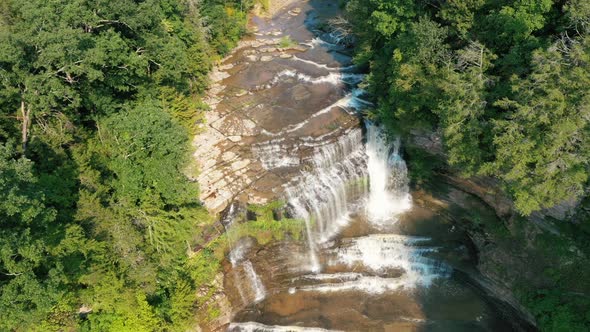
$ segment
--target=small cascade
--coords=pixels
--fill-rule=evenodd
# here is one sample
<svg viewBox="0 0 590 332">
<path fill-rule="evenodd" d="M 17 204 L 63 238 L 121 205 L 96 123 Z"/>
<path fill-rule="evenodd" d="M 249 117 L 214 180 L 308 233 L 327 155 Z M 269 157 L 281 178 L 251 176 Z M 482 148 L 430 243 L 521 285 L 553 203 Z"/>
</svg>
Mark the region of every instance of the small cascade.
<svg viewBox="0 0 590 332">
<path fill-rule="evenodd" d="M 327 265 L 333 267 L 346 266 L 348 270 L 364 272 L 340 272 L 329 274 L 313 274 L 297 277 L 292 283 L 299 286 L 290 288 L 290 293 L 301 291 L 327 293 L 350 291 L 360 291 L 371 294 L 379 294 L 390 291 L 405 290 L 412 290 L 419 286 L 428 287 L 438 278 L 448 277 L 452 270 L 448 265 L 426 256 L 438 251 L 437 247 L 428 246 L 429 238 L 423 237 L 412 237 L 394 234 L 373 234 L 363 237 L 346 239 L 336 248 L 326 250 L 324 254 L 328 257 Z"/>
<path fill-rule="evenodd" d="M 245 256 L 249 247 L 248 242 L 244 241 L 240 241 L 238 245 L 234 246 L 234 248 L 230 251 L 229 258 L 231 264 L 234 269 L 238 268 L 240 263 L 245 259 Z M 237 273 L 233 273 L 233 279 L 234 283 L 243 304 L 247 304 L 249 302 L 245 293 L 242 281 Z"/>
<path fill-rule="evenodd" d="M 311 41 L 303 43 L 302 44 L 307 46 L 311 48 L 323 47 L 326 48 L 331 51 L 334 50 L 343 50 L 345 47 L 336 43 L 324 40 L 320 37 L 316 37 L 311 40 Z"/>
<path fill-rule="evenodd" d="M 236 203 L 230 205 L 227 211 L 221 221 L 225 229 L 229 244 L 230 250 L 228 257 L 232 266 L 234 283 L 243 304 L 247 305 L 253 302 L 258 302 L 262 300 L 266 297 L 266 290 L 260 278 L 256 273 L 252 264 L 247 258 L 248 253 L 252 246 L 252 241 L 248 238 L 234 238 L 232 228 L 236 221 L 239 210 Z"/>
<path fill-rule="evenodd" d="M 370 275 L 366 275 L 359 273 L 335 273 L 333 274 L 322 274 L 310 275 L 307 280 L 313 282 L 299 287 L 293 290 L 293 292 L 301 291 L 306 292 L 331 293 L 342 292 L 358 291 L 370 294 L 381 294 L 390 291 L 396 291 L 408 284 L 408 278 L 404 276 L 395 278 L 390 278 Z"/>
<path fill-rule="evenodd" d="M 327 71 L 344 72 L 349 71 L 357 68 L 357 66 L 355 65 L 351 65 L 343 67 L 331 67 L 325 64 L 318 63 L 313 61 L 294 56 L 293 58 L 290 58 L 294 61 L 298 61 L 312 66 L 320 69 L 329 70 Z"/>
<path fill-rule="evenodd" d="M 316 148 L 313 155 L 310 159 L 308 170 L 302 172 L 294 185 L 289 185 L 286 190 L 289 203 L 296 216 L 305 220 L 308 240 L 309 241 L 311 266 L 312 271 L 319 271 L 319 262 L 317 258 L 316 248 L 317 244 L 329 240 L 347 222 L 351 199 L 363 196 L 367 192 L 365 155 L 362 140 L 362 130 L 356 128 L 343 135 L 335 142 Z"/>
<path fill-rule="evenodd" d="M 339 107 L 350 113 L 355 113 L 350 110 L 356 111 L 359 110 L 368 105 L 368 102 L 363 100 L 355 95 L 357 90 L 353 90 L 353 92 L 348 93 L 343 97 L 332 104 L 318 111 L 305 120 L 295 124 L 290 125 L 286 127 L 282 130 L 275 133 L 262 129 L 261 132 L 265 135 L 272 137 L 276 137 L 281 136 L 295 132 L 301 129 L 308 124 L 315 118 L 330 112 L 335 108 Z"/>
<path fill-rule="evenodd" d="M 317 328 L 294 326 L 265 325 L 260 323 L 254 322 L 244 322 L 242 323 L 231 323 L 226 331 L 231 332 L 339 332 L 336 330 L 328 330 L 321 328 Z"/>
<path fill-rule="evenodd" d="M 240 296 L 243 305 L 260 302 L 262 300 L 266 297 L 266 289 L 261 279 L 256 272 L 252 263 L 250 260 L 235 261 L 235 255 L 230 254 L 230 261 L 232 264 L 232 270 L 233 282 Z"/>
<path fill-rule="evenodd" d="M 254 154 L 261 162 L 263 167 L 268 170 L 285 167 L 295 167 L 300 165 L 300 161 L 298 147 L 291 144 L 286 144 L 284 138 L 274 139 L 261 143 L 253 145 L 252 150 Z"/>
<path fill-rule="evenodd" d="M 425 237 L 412 237 L 393 234 L 374 234 L 368 236 L 346 240 L 337 250 L 333 252 L 334 258 L 331 264 L 344 264 L 350 267 L 361 266 L 365 269 L 377 274 L 389 274 L 393 271 L 399 270 L 402 274 L 403 288 L 413 288 L 419 285 L 428 287 L 435 279 L 449 275 L 450 270 L 448 266 L 426 256 L 430 253 L 437 252 L 438 247 L 426 246 L 430 239 Z"/>
<path fill-rule="evenodd" d="M 316 84 L 329 84 L 336 85 L 347 84 L 352 85 L 360 83 L 364 76 L 363 74 L 350 73 L 344 72 L 335 72 L 331 71 L 328 75 L 315 77 L 290 69 L 286 69 L 274 75 L 276 76 L 268 82 L 255 88 L 257 90 L 269 89 L 284 81 L 285 78 L 294 78 L 303 83 Z"/>
<path fill-rule="evenodd" d="M 395 221 L 396 216 L 410 209 L 411 207 L 411 197 L 409 193 L 409 181 L 405 162 L 399 154 L 400 144 L 400 140 L 397 139 L 392 142 L 388 141 L 386 135 L 382 129 L 370 123 L 367 123 L 367 141 L 366 146 L 368 161 L 367 161 L 370 184 L 370 193 L 367 203 L 367 213 L 371 222 L 378 224 Z"/>
<path fill-rule="evenodd" d="M 263 300 L 266 296 L 266 290 L 260 278 L 256 273 L 251 262 L 248 260 L 243 263 L 243 268 L 255 295 L 254 300 L 256 302 Z"/>
</svg>

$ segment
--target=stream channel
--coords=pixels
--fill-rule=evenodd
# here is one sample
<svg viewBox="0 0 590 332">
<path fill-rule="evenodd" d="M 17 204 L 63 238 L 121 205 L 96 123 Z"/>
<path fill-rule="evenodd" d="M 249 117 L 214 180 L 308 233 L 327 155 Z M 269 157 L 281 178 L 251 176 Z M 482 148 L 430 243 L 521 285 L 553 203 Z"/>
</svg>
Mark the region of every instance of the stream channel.
<svg viewBox="0 0 590 332">
<path fill-rule="evenodd" d="M 428 209 L 414 204 L 399 139 L 388 139 L 380 127 L 362 119 L 362 110 L 372 106 L 363 97 L 363 91 L 358 86 L 364 77 L 351 62 L 352 49 L 340 35 L 321 31 L 326 22 L 340 13 L 337 1 L 295 1 L 271 19 L 254 17 L 251 22 L 255 33 L 245 39 L 214 74 L 217 78 L 208 101 L 213 109 L 208 115 L 208 143 L 200 145 L 195 157 L 203 161 L 199 181 L 202 189 L 201 198 L 210 210 L 225 213 L 224 227 L 232 228 L 236 202 L 261 203 L 280 198 L 286 202 L 289 215 L 306 221 L 302 242 L 288 239 L 261 247 L 251 238 L 234 239 L 225 267 L 224 289 L 234 311 L 228 331 L 500 331 L 513 330 L 507 318 L 496 309 L 494 302 L 464 276 L 476 272 L 476 256 L 463 233 Z"/>
</svg>

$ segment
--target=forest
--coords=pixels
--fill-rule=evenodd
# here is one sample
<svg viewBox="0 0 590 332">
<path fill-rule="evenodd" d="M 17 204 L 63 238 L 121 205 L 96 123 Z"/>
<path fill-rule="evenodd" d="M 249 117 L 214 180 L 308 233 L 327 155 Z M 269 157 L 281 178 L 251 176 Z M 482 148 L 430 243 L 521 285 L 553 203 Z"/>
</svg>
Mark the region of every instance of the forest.
<svg viewBox="0 0 590 332">
<path fill-rule="evenodd" d="M 210 284 L 220 263 L 212 256 L 193 256 L 203 234 L 214 221 L 198 199 L 198 187 L 193 179 L 198 171 L 189 164 L 192 140 L 199 129 L 208 106 L 201 100 L 208 85 L 208 74 L 215 64 L 232 50 L 246 31 L 247 14 L 254 6 L 253 0 L 52 0 L 0 0 L 0 314 L 0 331 L 183 331 L 193 328 L 201 317 L 195 313 L 211 294 Z M 522 217 L 568 201 L 588 201 L 590 157 L 590 0 L 352 0 L 341 2 L 355 39 L 355 63 L 369 72 L 363 86 L 377 107 L 366 115 L 402 136 L 417 128 L 442 132 L 447 162 L 464 176 L 483 175 L 498 178 Z M 589 326 L 590 316 L 544 291 L 528 305 L 540 320 L 540 328 L 549 331 L 582 330 Z M 436 163 L 407 151 L 411 172 L 419 181 L 432 177 Z M 584 217 L 573 226 L 580 243 L 590 240 L 590 220 Z"/>
<path fill-rule="evenodd" d="M 588 180 L 590 153 L 589 131 L 590 111 L 590 2 L 583 0 L 560 1 L 548 0 L 518 0 L 488 1 L 484 0 L 412 1 L 351 0 L 347 5 L 350 21 L 359 40 L 356 63 L 370 67 L 370 75 L 366 83 L 378 106 L 373 115 L 398 132 L 407 132 L 417 127 L 441 130 L 449 163 L 460 170 L 466 176 L 477 174 L 489 175 L 501 179 L 507 192 L 513 197 L 517 209 L 524 215 L 571 200 L 578 200 L 585 195 Z"/>
<path fill-rule="evenodd" d="M 212 65 L 232 48 L 245 30 L 246 14 L 253 4 L 244 1 L 194 0 L 98 1 L 71 0 L 43 1 L 2 0 L 0 4 L 0 291 L 0 331 L 62 331 L 66 330 L 137 331 L 182 330 L 194 325 L 198 275 L 191 274 L 189 253 L 199 234 L 199 229 L 211 219 L 198 200 L 198 187 L 189 179 L 193 172 L 187 164 L 191 142 L 206 107 L 199 99 L 207 85 L 207 75 Z"/>
<path fill-rule="evenodd" d="M 590 154 L 590 2 L 585 0 L 398 0 L 351 0 L 345 5 L 349 27 L 356 39 L 356 62 L 370 73 L 363 84 L 376 106 L 367 116 L 381 122 L 394 134 L 409 137 L 414 130 L 440 133 L 444 148 L 444 160 L 409 148 L 406 152 L 412 179 L 417 185 L 426 184 L 448 166 L 464 177 L 489 176 L 500 180 L 501 189 L 511 198 L 522 222 L 531 222 L 527 217 L 550 208 L 573 202 L 578 207 L 568 219 L 553 221 L 562 234 L 537 244 L 535 235 L 526 234 L 514 237 L 514 241 L 528 241 L 526 246 L 541 250 L 546 256 L 555 255 L 557 261 L 566 264 L 572 256 L 571 252 L 560 248 L 583 248 L 580 257 L 588 257 L 590 236 L 589 192 Z M 581 293 L 572 292 L 570 288 L 587 289 L 586 259 L 581 259 L 572 270 L 555 268 L 544 271 L 553 284 L 540 289 L 526 282 L 514 291 L 535 316 L 541 331 L 580 331 L 590 329 L 590 299 Z"/>
</svg>

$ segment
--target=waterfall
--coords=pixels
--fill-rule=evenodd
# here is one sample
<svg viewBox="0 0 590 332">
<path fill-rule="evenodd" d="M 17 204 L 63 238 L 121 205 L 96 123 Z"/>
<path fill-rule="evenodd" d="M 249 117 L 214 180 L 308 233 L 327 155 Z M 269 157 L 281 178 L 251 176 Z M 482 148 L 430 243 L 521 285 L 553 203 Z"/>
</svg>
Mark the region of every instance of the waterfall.
<svg viewBox="0 0 590 332">
<path fill-rule="evenodd" d="M 235 261 L 235 255 L 230 255 L 230 261 L 232 264 L 232 268 L 233 281 L 244 306 L 251 303 L 255 303 L 261 301 L 266 297 L 266 289 L 261 279 L 256 272 L 252 263 L 250 260 L 246 260 L 242 257 L 240 258 L 244 261 Z"/>
<path fill-rule="evenodd" d="M 260 278 L 256 273 L 251 262 L 248 260 L 243 263 L 243 267 L 246 275 L 254 292 L 255 297 L 254 299 L 255 303 L 260 301 L 266 297 L 266 290 Z"/>
<path fill-rule="evenodd" d="M 425 237 L 413 237 L 394 234 L 375 234 L 367 236 L 346 240 L 341 247 L 333 253 L 335 258 L 331 263 L 344 264 L 350 267 L 361 265 L 366 269 L 377 274 L 388 274 L 395 270 L 403 271 L 403 287 L 412 288 L 418 285 L 429 286 L 434 279 L 448 275 L 450 270 L 448 266 L 426 256 L 427 254 L 439 251 L 437 247 L 428 246 L 429 238 Z"/>
<path fill-rule="evenodd" d="M 246 259 L 249 250 L 251 249 L 252 243 L 249 238 L 235 238 L 231 229 L 236 222 L 236 218 L 239 212 L 236 204 L 232 203 L 221 220 L 225 229 L 228 240 L 230 251 L 228 257 L 234 271 L 233 274 L 234 283 L 243 304 L 246 305 L 252 302 L 258 302 L 262 300 L 266 297 L 266 290 L 262 281 L 255 271 L 251 261 Z"/>
<path fill-rule="evenodd" d="M 365 178 L 366 174 L 365 154 L 362 142 L 363 138 L 361 129 L 355 128 L 344 135 L 334 142 L 315 148 L 312 156 L 308 161 L 308 166 L 297 179 L 295 184 L 288 184 L 286 191 L 289 204 L 296 216 L 305 220 L 307 237 L 309 242 L 311 270 L 317 272 L 320 267 L 316 252 L 317 243 L 325 242 L 337 233 L 341 227 L 347 224 L 351 199 L 360 197 L 366 193 L 367 189 Z"/>
<path fill-rule="evenodd" d="M 406 164 L 399 154 L 400 140 L 396 138 L 393 142 L 389 142 L 386 135 L 382 129 L 370 123 L 367 123 L 367 136 L 366 151 L 368 160 L 367 162 L 370 184 L 370 192 L 366 206 L 368 215 L 371 222 L 378 224 L 395 221 L 396 216 L 403 212 L 408 211 L 411 207 L 411 197 L 409 193 L 409 183 Z"/>
<path fill-rule="evenodd" d="M 384 132 L 377 126 L 367 122 L 367 137 L 365 150 L 361 129 L 354 129 L 333 143 L 317 148 L 310 161 L 311 170 L 303 171 L 297 184 L 286 189 L 288 200 L 296 216 L 306 221 L 306 230 L 309 243 L 312 270 L 319 271 L 319 263 L 316 252 L 317 244 L 328 241 L 336 235 L 341 228 L 347 225 L 352 201 L 368 194 L 366 198 L 366 211 L 370 221 L 378 225 L 394 222 L 397 215 L 411 208 L 411 201 L 406 164 L 399 154 L 400 140 L 389 142 Z M 367 176 L 370 183 L 367 187 Z"/>
</svg>

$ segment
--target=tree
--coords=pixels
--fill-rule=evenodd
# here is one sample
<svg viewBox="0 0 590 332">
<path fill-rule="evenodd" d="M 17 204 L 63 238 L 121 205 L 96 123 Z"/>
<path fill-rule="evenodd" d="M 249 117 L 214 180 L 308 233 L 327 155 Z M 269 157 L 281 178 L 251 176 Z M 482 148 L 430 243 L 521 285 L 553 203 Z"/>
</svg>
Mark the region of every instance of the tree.
<svg viewBox="0 0 590 332">
<path fill-rule="evenodd" d="M 561 54 L 555 47 L 549 50 L 534 52 L 533 72 L 528 78 L 521 80 L 515 77 L 513 81 L 514 99 L 501 99 L 497 105 L 509 111 L 504 118 L 495 122 L 495 132 L 496 160 L 491 166 L 495 173 L 506 182 L 514 196 L 517 207 L 524 215 L 536 210 L 553 206 L 565 200 L 574 200 L 582 194 L 588 177 L 588 161 L 590 157 L 590 148 L 588 140 L 590 119 L 590 75 L 588 59 L 590 52 L 590 39 L 586 37 L 574 46 L 570 54 Z"/>
<path fill-rule="evenodd" d="M 444 96 L 438 105 L 436 112 L 439 117 L 444 136 L 444 141 L 448 155 L 448 162 L 457 167 L 467 176 L 478 172 L 480 166 L 486 158 L 487 151 L 484 147 L 486 138 L 487 124 L 485 120 L 485 115 L 487 103 L 486 99 L 486 88 L 491 80 L 485 75 L 494 57 L 481 43 L 472 42 L 464 49 L 458 51 L 457 66 L 448 68 L 444 78 L 440 83 Z"/>
<path fill-rule="evenodd" d="M 82 256 L 90 250 L 86 245 L 81 229 L 75 225 L 61 225 L 56 223 L 56 211 L 46 205 L 42 192 L 37 184 L 38 180 L 33 171 L 33 163 L 24 157 L 18 157 L 11 143 L 0 145 L 0 210 L 0 309 L 3 313 L 3 318 L 0 322 L 0 329 L 29 329 L 46 317 L 61 298 L 66 290 L 74 284 L 83 267 L 81 262 Z"/>
</svg>

